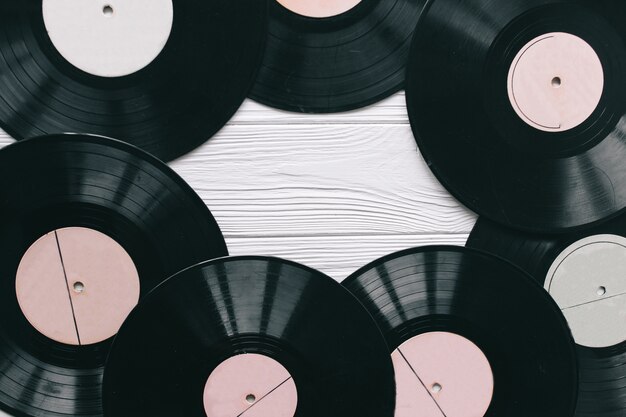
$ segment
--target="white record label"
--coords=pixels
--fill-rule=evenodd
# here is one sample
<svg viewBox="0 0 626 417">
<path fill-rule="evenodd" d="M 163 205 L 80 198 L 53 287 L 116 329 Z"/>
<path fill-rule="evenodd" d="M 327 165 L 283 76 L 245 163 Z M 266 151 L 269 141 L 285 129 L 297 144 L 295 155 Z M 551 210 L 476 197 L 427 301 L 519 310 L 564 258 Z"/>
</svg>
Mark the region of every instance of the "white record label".
<svg viewBox="0 0 626 417">
<path fill-rule="evenodd" d="M 119 77 L 132 74 L 148 66 L 162 51 L 169 38 L 173 23 L 173 0 L 43 0 L 42 6 L 45 25 L 52 43 L 63 57 L 74 66 L 90 74 L 103 77 Z"/>
</svg>

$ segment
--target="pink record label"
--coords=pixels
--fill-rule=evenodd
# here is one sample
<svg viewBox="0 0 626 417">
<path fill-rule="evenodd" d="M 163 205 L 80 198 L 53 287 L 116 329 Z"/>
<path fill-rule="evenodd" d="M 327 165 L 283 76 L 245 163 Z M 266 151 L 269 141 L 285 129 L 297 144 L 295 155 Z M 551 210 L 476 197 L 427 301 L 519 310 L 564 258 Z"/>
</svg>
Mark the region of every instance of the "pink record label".
<svg viewBox="0 0 626 417">
<path fill-rule="evenodd" d="M 243 354 L 229 358 L 223 362 L 211 373 L 205 386 L 203 403 L 207 417 L 293 417 L 296 411 L 298 398 L 296 385 L 290 374 L 280 363 L 266 356 L 255 354 Z"/>
<path fill-rule="evenodd" d="M 508 79 L 508 91 L 512 106 L 523 121 L 539 130 L 550 132 L 560 132 L 569 130 L 578 126 L 588 119 L 596 109 L 603 93 L 604 85 L 604 73 L 601 61 L 596 53 L 588 43 L 575 35 L 559 32 L 544 35 L 532 40 L 519 52 L 512 64 Z"/>
<path fill-rule="evenodd" d="M 304 16 L 315 18 L 322 18 L 336 16 L 344 13 L 350 10 L 360 3 L 362 0 L 277 0 L 282 6 L 295 13 Z"/>
<path fill-rule="evenodd" d="M 397 393 L 396 417 L 413 417 L 417 415 L 425 417 L 483 417 L 491 404 L 494 387 L 493 375 L 489 362 L 483 353 L 475 344 L 463 337 L 448 332 L 432 332 L 415 337 L 402 344 L 392 355 L 396 375 Z"/>
<path fill-rule="evenodd" d="M 118 243 L 102 233 L 87 228 L 71 227 L 50 232 L 35 242 L 25 253 L 18 267 L 16 278 L 16 292 L 19 305 L 26 318 L 40 333 L 57 342 L 73 345 L 88 345 L 103 341 L 115 335 L 130 312 L 138 303 L 140 291 L 139 276 L 132 259 Z"/>
</svg>

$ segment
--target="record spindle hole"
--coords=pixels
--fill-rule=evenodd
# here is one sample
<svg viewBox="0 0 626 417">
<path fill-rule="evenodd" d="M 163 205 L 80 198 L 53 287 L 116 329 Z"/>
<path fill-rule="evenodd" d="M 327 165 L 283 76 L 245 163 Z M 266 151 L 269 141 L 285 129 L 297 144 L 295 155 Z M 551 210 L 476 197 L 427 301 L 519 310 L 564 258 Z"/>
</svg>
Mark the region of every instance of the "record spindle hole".
<svg viewBox="0 0 626 417">
<path fill-rule="evenodd" d="M 82 294 L 85 290 L 85 287 L 83 283 L 79 281 L 78 281 L 74 283 L 72 287 L 73 287 L 73 291 L 78 294 Z"/>
<path fill-rule="evenodd" d="M 626 238 L 615 235 L 593 235 L 580 240 L 565 248 L 555 259 L 546 276 L 545 287 L 564 313 L 577 344 L 591 348 L 605 348 L 614 346 L 626 340 L 626 328 L 623 324 L 626 311 Z M 611 293 L 607 295 L 610 287 Z"/>
<path fill-rule="evenodd" d="M 16 273 L 16 293 L 19 305 L 26 319 L 39 332 L 50 339 L 67 345 L 87 345 L 101 342 L 114 336 L 129 313 L 138 303 L 140 291 L 139 275 L 131 257 L 117 241 L 100 232 L 80 226 L 54 230 L 34 242 L 23 255 Z"/>
<path fill-rule="evenodd" d="M 482 351 L 471 341 L 461 336 L 446 332 L 432 332 L 416 336 L 403 343 L 392 355 L 396 376 L 397 394 L 396 417 L 411 417 L 415 415 L 415 410 L 419 410 L 425 415 L 438 415 L 480 417 L 484 416 L 491 403 L 494 387 L 494 379 L 490 363 Z"/>
<path fill-rule="evenodd" d="M 47 33 L 53 45 L 64 59 L 77 68 L 87 73 L 101 77 L 121 77 L 136 73 L 150 64 L 161 54 L 169 38 L 173 25 L 173 0 L 143 0 L 121 1 L 109 0 L 105 3 L 81 0 L 42 0 L 43 18 Z"/>
<path fill-rule="evenodd" d="M 518 116 L 527 124 L 537 129 L 548 132 L 562 132 L 575 128 L 587 120 L 597 108 L 604 90 L 604 69 L 598 55 L 588 43 L 578 36 L 561 32 L 556 32 L 543 35 L 529 41 L 519 52 L 511 64 L 508 77 L 508 93 L 511 104 Z"/>
<path fill-rule="evenodd" d="M 298 402 L 298 395 L 295 381 L 285 367 L 274 359 L 258 354 L 241 354 L 230 358 L 222 362 L 211 372 L 205 385 L 203 401 L 207 417 L 230 417 L 243 415 L 249 408 L 254 406 L 255 415 L 278 417 L 294 417 Z"/>
<path fill-rule="evenodd" d="M 323 0 L 313 1 L 291 0 L 275 0 L 290 11 L 299 15 L 314 18 L 326 18 L 340 15 L 347 12 L 357 6 L 363 0 Z"/>
</svg>

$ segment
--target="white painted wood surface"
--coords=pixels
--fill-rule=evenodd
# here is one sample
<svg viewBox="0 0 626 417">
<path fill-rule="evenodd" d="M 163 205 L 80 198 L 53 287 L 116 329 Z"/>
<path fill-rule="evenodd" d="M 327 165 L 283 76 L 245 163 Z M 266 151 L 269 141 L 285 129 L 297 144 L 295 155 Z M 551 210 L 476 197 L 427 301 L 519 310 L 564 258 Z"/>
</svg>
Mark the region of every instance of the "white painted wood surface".
<svg viewBox="0 0 626 417">
<path fill-rule="evenodd" d="M 475 215 L 460 205 L 435 179 L 419 154 L 409 124 L 402 92 L 382 102 L 365 109 L 342 114 L 324 115 L 294 114 L 271 109 L 248 100 L 231 122 L 214 138 L 192 153 L 172 163 L 172 167 L 200 194 L 219 222 L 232 255 L 261 255 L 278 256 L 304 263 L 320 270 L 339 280 L 370 261 L 394 251 L 425 244 L 463 244 L 475 221 Z M 10 144 L 13 140 L 0 130 L 0 145 Z"/>
</svg>

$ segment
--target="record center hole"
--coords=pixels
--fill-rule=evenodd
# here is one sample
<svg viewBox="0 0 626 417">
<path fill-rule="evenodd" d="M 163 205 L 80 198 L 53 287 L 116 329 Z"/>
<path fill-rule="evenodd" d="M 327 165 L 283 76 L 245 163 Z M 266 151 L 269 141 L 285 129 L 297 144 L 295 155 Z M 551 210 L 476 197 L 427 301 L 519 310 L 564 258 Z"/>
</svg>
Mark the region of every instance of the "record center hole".
<svg viewBox="0 0 626 417">
<path fill-rule="evenodd" d="M 441 384 L 437 383 L 436 383 L 431 386 L 431 391 L 434 393 L 439 393 L 442 389 L 443 388 Z"/>
<path fill-rule="evenodd" d="M 602 286 L 597 289 L 597 295 L 600 296 L 604 296 L 606 293 L 607 292 L 606 287 Z"/>
<path fill-rule="evenodd" d="M 560 88 L 562 84 L 562 79 L 559 77 L 554 77 L 551 82 L 553 88 Z"/>
<path fill-rule="evenodd" d="M 246 401 L 250 404 L 252 404 L 256 402 L 256 396 L 252 394 L 248 394 L 246 397 Z"/>
<path fill-rule="evenodd" d="M 75 293 L 80 294 L 84 292 L 85 288 L 84 284 L 81 282 L 75 282 L 73 285 L 73 289 Z"/>
<path fill-rule="evenodd" d="M 108 17 L 112 16 L 114 11 L 113 7 L 109 5 L 105 5 L 102 10 L 104 15 Z"/>
</svg>

